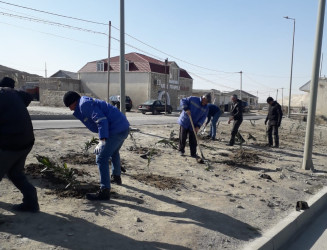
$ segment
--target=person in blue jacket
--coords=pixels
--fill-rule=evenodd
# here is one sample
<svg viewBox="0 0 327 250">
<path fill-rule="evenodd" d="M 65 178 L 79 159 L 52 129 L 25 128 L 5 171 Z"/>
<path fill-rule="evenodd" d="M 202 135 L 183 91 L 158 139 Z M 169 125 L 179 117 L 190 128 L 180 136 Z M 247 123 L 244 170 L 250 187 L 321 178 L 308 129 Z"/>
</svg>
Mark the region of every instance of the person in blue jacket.
<svg viewBox="0 0 327 250">
<path fill-rule="evenodd" d="M 211 120 L 210 132 L 209 137 L 211 140 L 215 140 L 216 136 L 216 125 L 221 114 L 221 112 L 220 108 L 216 105 L 212 104 L 208 104 L 208 110 L 207 121 L 205 125 L 206 126 L 208 125 Z"/>
<path fill-rule="evenodd" d="M 201 97 L 196 97 L 192 96 L 181 100 L 181 104 L 183 108 L 183 110 L 179 117 L 178 122 L 180 126 L 179 139 L 179 149 L 181 156 L 184 156 L 186 143 L 187 135 L 189 135 L 189 141 L 191 156 L 197 158 L 196 152 L 197 142 L 194 133 L 197 133 L 204 122 L 207 116 L 208 112 L 208 108 L 207 104 L 211 102 L 211 94 L 209 93 Z M 190 114 L 196 131 L 193 131 L 189 116 Z"/>
<path fill-rule="evenodd" d="M 78 119 L 91 131 L 99 134 L 99 142 L 94 151 L 96 155 L 96 162 L 98 166 L 100 175 L 100 190 L 96 193 L 87 193 L 86 198 L 90 200 L 110 200 L 110 183 L 109 162 L 110 156 L 112 163 L 112 178 L 111 182 L 121 185 L 122 183 L 120 175 L 121 175 L 120 157 L 119 151 L 124 141 L 127 137 L 129 132 L 129 123 L 124 114 L 123 114 L 115 107 L 102 100 L 95 99 L 85 96 L 81 96 L 77 93 L 73 91 L 68 91 L 63 98 L 64 104 L 71 109 L 70 110 L 74 111 L 73 115 Z"/>
</svg>

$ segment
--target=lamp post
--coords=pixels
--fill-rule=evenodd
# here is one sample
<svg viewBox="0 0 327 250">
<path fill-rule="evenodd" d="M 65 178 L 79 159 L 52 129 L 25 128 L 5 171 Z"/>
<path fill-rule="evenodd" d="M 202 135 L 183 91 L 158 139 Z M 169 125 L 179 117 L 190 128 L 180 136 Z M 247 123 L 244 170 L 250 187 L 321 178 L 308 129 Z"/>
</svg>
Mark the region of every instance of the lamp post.
<svg viewBox="0 0 327 250">
<path fill-rule="evenodd" d="M 290 82 L 289 97 L 288 114 L 288 118 L 290 118 L 291 108 L 291 96 L 292 84 L 292 80 L 293 64 L 294 48 L 295 29 L 295 18 L 291 18 L 287 16 L 283 17 L 286 19 L 293 20 L 293 35 L 292 50 L 291 65 Z"/>
</svg>

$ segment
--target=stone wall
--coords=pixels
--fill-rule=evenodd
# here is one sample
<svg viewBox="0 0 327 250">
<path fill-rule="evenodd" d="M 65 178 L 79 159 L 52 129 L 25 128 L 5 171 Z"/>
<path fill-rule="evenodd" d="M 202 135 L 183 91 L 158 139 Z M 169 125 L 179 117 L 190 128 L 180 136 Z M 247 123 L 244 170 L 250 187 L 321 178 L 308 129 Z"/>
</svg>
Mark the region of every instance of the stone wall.
<svg viewBox="0 0 327 250">
<path fill-rule="evenodd" d="M 49 106 L 53 106 L 60 107 L 64 106 L 62 98 L 67 91 L 75 91 L 79 93 L 83 92 L 83 91 L 81 87 L 81 82 L 82 81 L 73 79 L 57 78 L 44 78 L 39 80 L 39 87 L 40 105 Z"/>
</svg>

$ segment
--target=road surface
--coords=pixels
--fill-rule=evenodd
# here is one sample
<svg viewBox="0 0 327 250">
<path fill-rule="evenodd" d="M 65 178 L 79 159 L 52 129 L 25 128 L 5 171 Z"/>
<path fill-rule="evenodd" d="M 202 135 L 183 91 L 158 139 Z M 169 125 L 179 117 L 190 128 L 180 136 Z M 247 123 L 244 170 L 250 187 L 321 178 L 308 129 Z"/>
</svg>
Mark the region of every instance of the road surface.
<svg viewBox="0 0 327 250">
<path fill-rule="evenodd" d="M 129 121 L 131 126 L 151 125 L 177 124 L 178 115 L 167 116 L 161 115 L 144 115 L 140 113 L 127 113 L 127 117 Z M 84 128 L 85 126 L 78 120 L 32 120 L 33 126 L 35 130 L 42 129 L 58 129 L 79 128 Z M 244 116 L 244 120 L 256 120 L 265 118 L 266 116 L 261 115 L 255 116 L 257 115 L 251 115 L 249 116 Z M 220 117 L 219 121 L 228 121 L 228 116 Z"/>
<path fill-rule="evenodd" d="M 287 248 L 289 250 L 323 250 L 327 249 L 327 211 L 326 209 L 323 213 L 316 217 L 316 219 L 312 221 L 310 225 L 296 238 L 294 242 L 290 244 Z"/>
</svg>

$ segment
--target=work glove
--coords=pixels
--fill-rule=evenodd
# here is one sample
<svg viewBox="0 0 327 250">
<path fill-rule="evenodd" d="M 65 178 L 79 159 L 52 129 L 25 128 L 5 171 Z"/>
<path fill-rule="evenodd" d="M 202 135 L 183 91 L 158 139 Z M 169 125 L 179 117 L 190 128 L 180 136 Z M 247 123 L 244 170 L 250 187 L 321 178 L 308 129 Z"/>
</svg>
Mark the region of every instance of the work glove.
<svg viewBox="0 0 327 250">
<path fill-rule="evenodd" d="M 102 140 L 101 139 L 94 150 L 94 154 L 99 155 L 103 150 L 105 146 L 106 142 L 107 141 Z"/>
</svg>

